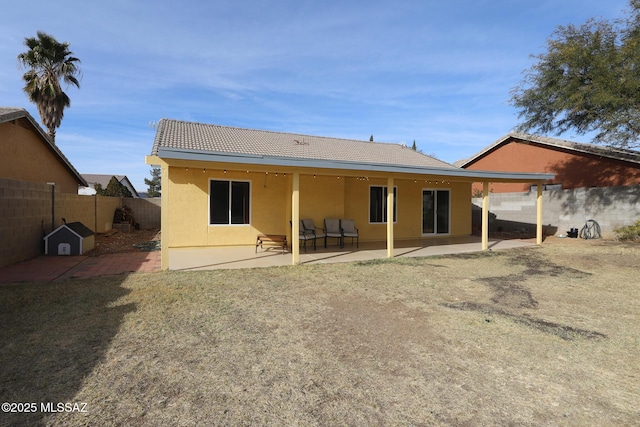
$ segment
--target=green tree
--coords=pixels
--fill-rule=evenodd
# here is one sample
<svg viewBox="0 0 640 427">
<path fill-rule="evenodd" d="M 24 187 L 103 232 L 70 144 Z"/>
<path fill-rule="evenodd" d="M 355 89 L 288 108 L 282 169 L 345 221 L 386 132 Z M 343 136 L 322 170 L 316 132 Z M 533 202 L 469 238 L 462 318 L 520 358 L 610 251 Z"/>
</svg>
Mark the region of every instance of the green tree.
<svg viewBox="0 0 640 427">
<path fill-rule="evenodd" d="M 375 141 L 374 140 L 373 134 L 372 133 L 369 140 L 371 142 Z"/>
<path fill-rule="evenodd" d="M 414 140 L 411 148 L 413 151 L 417 151 L 417 147 L 415 139 Z"/>
<path fill-rule="evenodd" d="M 637 147 L 640 134 L 640 0 L 630 0 L 629 16 L 613 22 L 592 19 L 580 26 L 559 26 L 547 42 L 547 52 L 532 57 L 537 61 L 526 71 L 524 79 L 511 93 L 511 104 L 519 110 L 519 117 L 523 119 L 518 127 L 518 131 L 561 134 L 571 129 L 579 134 L 594 133 L 593 142 L 624 148 Z"/>
<path fill-rule="evenodd" d="M 100 183 L 96 183 L 94 188 L 97 195 L 116 197 L 132 197 L 132 194 L 128 188 L 119 182 L 115 176 L 112 176 L 105 190 L 102 187 Z"/>
<path fill-rule="evenodd" d="M 80 61 L 69 49 L 69 42 L 60 43 L 53 37 L 43 32 L 37 31 L 37 37 L 25 38 L 24 43 L 30 50 L 18 55 L 17 59 L 20 65 L 27 70 L 23 76 L 25 82 L 24 91 L 32 102 L 36 104 L 41 119 L 52 142 L 55 142 L 56 129 L 60 126 L 64 113 L 64 108 L 70 107 L 70 100 L 66 93 L 62 90 L 60 82 L 61 78 L 68 85 L 74 85 L 79 88 L 79 82 L 80 70 L 77 65 Z"/>
<path fill-rule="evenodd" d="M 152 179 L 144 179 L 145 184 L 148 185 L 148 189 L 147 193 L 148 197 L 152 198 L 161 196 L 161 168 L 152 168 L 151 172 Z"/>
</svg>

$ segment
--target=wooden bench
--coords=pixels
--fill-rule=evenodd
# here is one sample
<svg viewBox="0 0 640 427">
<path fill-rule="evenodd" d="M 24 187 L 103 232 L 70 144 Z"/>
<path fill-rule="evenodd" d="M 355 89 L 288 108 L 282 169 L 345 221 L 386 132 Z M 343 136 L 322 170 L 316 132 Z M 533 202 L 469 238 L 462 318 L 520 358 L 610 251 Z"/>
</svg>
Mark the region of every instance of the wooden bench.
<svg viewBox="0 0 640 427">
<path fill-rule="evenodd" d="M 284 254 L 288 246 L 286 235 L 261 234 L 257 236 L 255 253 L 257 253 L 258 246 L 259 248 L 264 249 L 263 245 L 277 247 L 282 247 L 282 253 Z"/>
</svg>

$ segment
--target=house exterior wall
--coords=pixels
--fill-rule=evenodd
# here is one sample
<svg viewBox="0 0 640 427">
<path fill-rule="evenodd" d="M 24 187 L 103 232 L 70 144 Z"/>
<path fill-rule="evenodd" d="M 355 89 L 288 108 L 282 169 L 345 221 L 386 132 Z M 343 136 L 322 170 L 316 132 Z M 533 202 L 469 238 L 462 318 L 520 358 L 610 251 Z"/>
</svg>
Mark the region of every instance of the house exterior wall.
<svg viewBox="0 0 640 427">
<path fill-rule="evenodd" d="M 0 145 L 0 178 L 14 179 L 40 183 L 55 182 L 57 189 L 63 193 L 69 193 L 76 194 L 78 189 L 78 181 L 60 160 L 58 156 L 48 148 L 46 143 L 42 140 L 42 136 L 37 133 L 26 119 L 19 119 L 12 122 L 0 123 L 0 134 L 2 138 Z"/>
<path fill-rule="evenodd" d="M 540 145 L 533 142 L 529 143 L 513 140 L 505 144 L 501 145 L 465 168 L 471 170 L 483 170 L 507 172 L 548 172 L 556 174 L 555 179 L 546 183 L 562 184 L 562 189 L 571 189 L 585 187 L 627 186 L 640 184 L 640 166 L 627 162 L 606 158 L 591 154 L 581 153 Z M 529 191 L 530 184 L 506 183 L 492 183 L 489 190 L 495 193 L 516 192 Z M 473 187 L 474 192 L 482 190 L 482 185 L 477 183 Z"/>
<path fill-rule="evenodd" d="M 164 165 L 169 174 L 163 176 L 163 217 L 163 241 L 167 248 L 177 248 L 240 245 L 254 245 L 258 234 L 284 234 L 291 242 L 291 229 L 293 172 L 300 172 L 300 218 L 312 218 L 318 227 L 324 227 L 324 218 L 345 218 L 354 219 L 360 235 L 360 241 L 384 241 L 386 237 L 386 223 L 369 224 L 369 189 L 372 185 L 387 186 L 387 178 L 365 178 L 353 176 L 345 176 L 338 171 L 319 171 L 315 174 L 307 169 L 253 172 L 251 165 L 244 169 L 242 165 L 222 164 L 213 165 L 200 162 L 182 162 L 180 166 Z M 211 179 L 221 180 L 246 181 L 250 183 L 250 225 L 209 225 L 209 183 Z M 422 212 L 422 188 L 434 188 L 434 184 L 428 184 L 421 180 L 398 175 L 393 181 L 398 190 L 397 204 L 398 219 L 394 227 L 395 239 L 413 239 L 421 237 Z M 470 183 L 442 183 L 435 187 L 451 190 L 451 235 L 471 235 L 471 224 Z"/>
</svg>

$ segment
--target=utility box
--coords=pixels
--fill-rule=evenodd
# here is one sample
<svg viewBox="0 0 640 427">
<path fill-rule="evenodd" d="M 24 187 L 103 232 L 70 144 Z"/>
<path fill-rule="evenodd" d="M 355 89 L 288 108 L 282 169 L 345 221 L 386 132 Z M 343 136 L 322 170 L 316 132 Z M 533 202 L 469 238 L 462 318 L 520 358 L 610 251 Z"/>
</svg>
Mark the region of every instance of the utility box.
<svg viewBox="0 0 640 427">
<path fill-rule="evenodd" d="M 63 256 L 80 255 L 93 249 L 95 244 L 94 233 L 90 229 L 79 222 L 75 222 L 62 225 L 44 237 L 45 245 L 45 255 L 59 255 Z"/>
</svg>

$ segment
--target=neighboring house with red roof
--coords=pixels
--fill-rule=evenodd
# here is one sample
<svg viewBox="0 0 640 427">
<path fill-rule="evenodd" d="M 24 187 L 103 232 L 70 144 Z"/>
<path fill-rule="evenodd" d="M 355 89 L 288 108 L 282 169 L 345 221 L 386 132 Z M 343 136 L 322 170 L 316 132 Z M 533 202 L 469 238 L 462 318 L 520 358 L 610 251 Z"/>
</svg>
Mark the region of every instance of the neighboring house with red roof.
<svg viewBox="0 0 640 427">
<path fill-rule="evenodd" d="M 86 182 L 60 150 L 49 138 L 33 117 L 25 109 L 17 108 L 0 107 L 0 178 L 4 178 L 41 183 L 54 183 L 59 192 L 77 194 L 78 186 L 87 186 Z"/>
<path fill-rule="evenodd" d="M 388 256 L 393 256 L 395 240 L 435 237 L 466 236 L 471 235 L 471 186 L 473 182 L 500 182 L 541 183 L 553 178 L 551 174 L 508 172 L 480 172 L 461 169 L 398 144 L 372 142 L 230 127 L 163 119 L 159 122 L 151 154 L 146 159 L 146 164 L 161 166 L 162 173 L 162 269 L 171 268 L 173 251 L 213 247 L 255 245 L 258 234 L 284 235 L 291 244 L 293 265 L 299 262 L 299 219 L 313 219 L 316 225 L 322 226 L 326 218 L 353 219 L 359 231 L 360 242 L 375 241 L 386 242 Z M 542 224 L 539 216 L 539 243 L 542 239 Z M 483 233 L 483 248 L 487 247 L 487 235 Z M 483 230 L 488 230 L 487 219 Z"/>
<path fill-rule="evenodd" d="M 572 189 L 586 187 L 632 186 L 640 184 L 640 152 L 573 142 L 547 137 L 512 132 L 502 137 L 470 158 L 456 162 L 455 165 L 467 170 L 508 172 L 512 171 L 553 173 L 556 177 L 545 182 L 546 188 L 561 189 Z M 522 183 L 493 183 L 490 190 L 495 193 L 516 192 L 526 192 L 530 190 L 530 184 Z M 474 184 L 473 191 L 481 190 L 480 184 Z"/>
<path fill-rule="evenodd" d="M 115 177 L 117 181 L 129 190 L 134 198 L 139 198 L 140 196 L 126 175 L 93 174 L 82 174 L 82 176 L 87 182 L 88 186 L 78 188 L 78 194 L 85 195 L 92 195 L 96 194 L 95 185 L 98 184 L 105 190 L 112 178 Z"/>
</svg>

